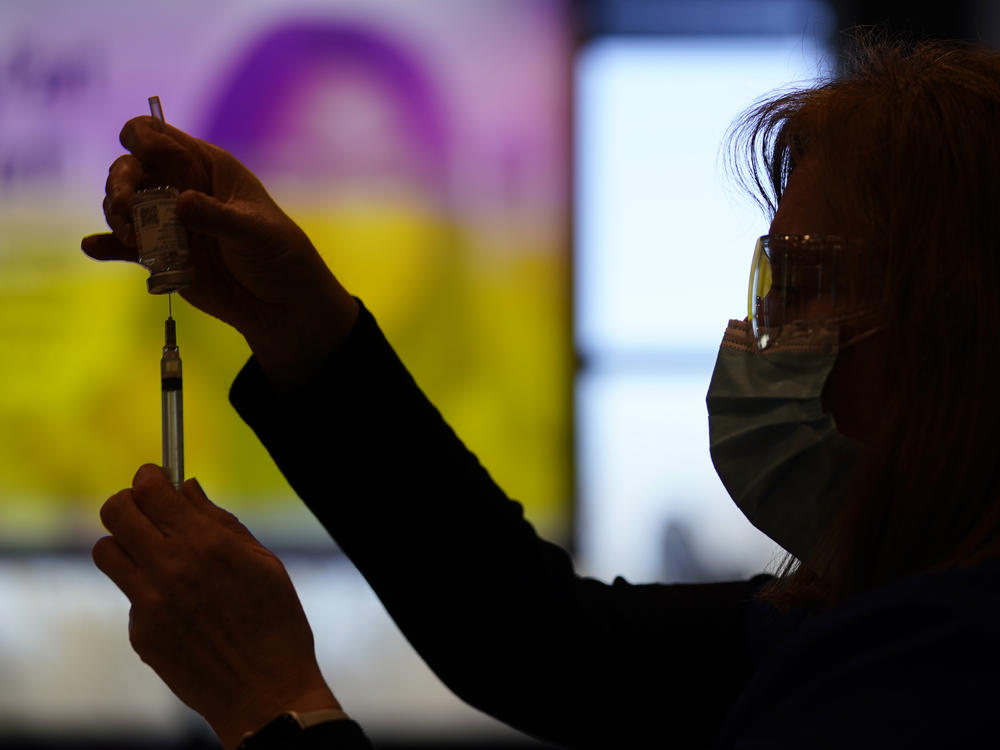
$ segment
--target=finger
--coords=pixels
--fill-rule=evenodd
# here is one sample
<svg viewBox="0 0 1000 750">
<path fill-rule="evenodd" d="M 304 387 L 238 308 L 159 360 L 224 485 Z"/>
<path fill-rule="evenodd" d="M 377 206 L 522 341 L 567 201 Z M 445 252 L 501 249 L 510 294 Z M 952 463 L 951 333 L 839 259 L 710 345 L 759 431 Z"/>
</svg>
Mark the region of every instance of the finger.
<svg viewBox="0 0 1000 750">
<path fill-rule="evenodd" d="M 120 140 L 123 146 L 159 175 L 178 187 L 208 187 L 208 172 L 198 158 L 202 142 L 175 128 L 149 116 L 143 116 L 127 121 L 120 134 Z"/>
<path fill-rule="evenodd" d="M 133 195 L 143 180 L 149 177 L 141 161 L 131 154 L 125 154 L 120 156 L 111 164 L 105 186 L 105 190 L 110 209 L 125 218 L 131 218 L 131 203 Z"/>
<path fill-rule="evenodd" d="M 146 516 L 163 532 L 168 534 L 183 528 L 192 521 L 193 509 L 174 487 L 164 469 L 153 464 L 145 464 L 138 469 L 133 479 L 132 488 L 132 496 L 137 507 Z"/>
<path fill-rule="evenodd" d="M 192 477 L 185 480 L 181 487 L 180 491 L 194 508 L 198 510 L 204 510 L 217 507 L 208 498 L 197 479 Z"/>
<path fill-rule="evenodd" d="M 103 261 L 113 260 L 139 262 L 136 248 L 126 246 L 112 234 L 108 233 L 88 235 L 81 240 L 81 248 L 83 252 L 93 259 Z"/>
<path fill-rule="evenodd" d="M 149 179 L 146 169 L 138 159 L 130 154 L 119 156 L 111 165 L 105 185 L 105 197 L 103 203 L 103 209 L 106 221 L 121 242 L 127 246 L 135 246 L 135 239 L 132 221 L 132 200 L 143 179 Z"/>
<path fill-rule="evenodd" d="M 163 121 L 148 115 L 141 115 L 133 118 L 126 122 L 121 131 L 120 138 L 123 146 L 131 151 L 131 144 L 142 141 L 152 134 L 164 135 L 189 151 L 195 153 L 208 144 L 180 129 Z"/>
<path fill-rule="evenodd" d="M 113 211 L 110 206 L 111 200 L 105 195 L 102 206 L 106 221 L 112 232 L 118 241 L 126 246 L 133 247 L 137 246 L 133 223 Z"/>
<path fill-rule="evenodd" d="M 99 539 L 92 549 L 92 558 L 97 568 L 102 572 L 131 600 L 139 590 L 142 584 L 142 575 L 140 569 L 117 540 L 113 537 L 107 536 Z"/>
<path fill-rule="evenodd" d="M 187 190 L 180 195 L 177 203 L 176 214 L 179 220 L 190 229 L 210 236 L 235 240 L 253 247 L 260 245 L 262 240 L 266 239 L 266 231 L 257 212 L 241 203 L 225 203 L 210 195 L 194 190 Z"/>
<path fill-rule="evenodd" d="M 180 491 L 196 511 L 223 525 L 248 533 L 245 527 L 235 515 L 212 502 L 204 492 L 199 482 L 193 477 L 184 482 Z"/>
<path fill-rule="evenodd" d="M 100 509 L 100 517 L 104 525 L 133 560 L 140 566 L 148 565 L 157 555 L 164 542 L 164 535 L 148 517 L 135 505 L 132 489 L 125 489 L 110 497 Z"/>
</svg>

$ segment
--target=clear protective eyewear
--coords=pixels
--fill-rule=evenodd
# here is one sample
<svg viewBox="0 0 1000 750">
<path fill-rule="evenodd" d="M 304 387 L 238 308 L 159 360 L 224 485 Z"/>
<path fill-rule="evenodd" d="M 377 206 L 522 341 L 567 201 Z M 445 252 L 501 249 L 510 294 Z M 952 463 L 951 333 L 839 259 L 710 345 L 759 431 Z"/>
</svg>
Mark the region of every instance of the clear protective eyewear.
<svg viewBox="0 0 1000 750">
<path fill-rule="evenodd" d="M 764 235 L 757 240 L 750 275 L 748 295 L 748 318 L 759 351 L 778 342 L 784 326 L 803 323 L 830 326 L 839 326 L 876 317 L 884 279 L 878 255 L 862 245 L 847 242 L 842 237 L 819 235 Z"/>
</svg>

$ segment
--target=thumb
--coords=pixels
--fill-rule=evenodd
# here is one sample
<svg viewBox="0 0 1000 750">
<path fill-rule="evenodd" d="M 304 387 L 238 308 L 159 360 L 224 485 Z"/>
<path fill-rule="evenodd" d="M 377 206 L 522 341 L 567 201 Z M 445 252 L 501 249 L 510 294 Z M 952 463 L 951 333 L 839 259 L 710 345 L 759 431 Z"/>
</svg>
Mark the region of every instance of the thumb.
<svg viewBox="0 0 1000 750">
<path fill-rule="evenodd" d="M 137 252 L 135 248 L 126 246 L 112 233 L 103 233 L 86 236 L 81 241 L 81 250 L 93 259 L 104 261 L 109 260 L 122 260 L 138 262 Z"/>
<path fill-rule="evenodd" d="M 188 478 L 182 486 L 181 492 L 197 510 L 217 522 L 242 533 L 250 533 L 234 514 L 212 502 L 207 496 L 196 478 Z"/>
</svg>

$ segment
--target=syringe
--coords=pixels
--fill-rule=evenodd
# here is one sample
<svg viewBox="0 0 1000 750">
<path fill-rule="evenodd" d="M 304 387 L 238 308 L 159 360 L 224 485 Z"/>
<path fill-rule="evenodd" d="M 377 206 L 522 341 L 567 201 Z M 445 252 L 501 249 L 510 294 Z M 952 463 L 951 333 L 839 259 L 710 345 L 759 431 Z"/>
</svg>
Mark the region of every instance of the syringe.
<svg viewBox="0 0 1000 750">
<path fill-rule="evenodd" d="M 165 343 L 161 360 L 162 440 L 162 462 L 174 487 L 179 490 L 184 483 L 183 437 L 182 370 L 176 338 L 176 324 L 172 316 L 172 295 L 168 294 L 168 317 L 165 323 Z M 162 107 L 158 96 L 152 96 L 148 100 L 151 116 L 164 123 Z"/>
<path fill-rule="evenodd" d="M 184 482 L 183 431 L 182 374 L 181 361 L 176 340 L 176 326 L 171 310 L 165 323 L 165 343 L 161 360 L 162 420 L 162 456 L 163 464 L 174 487 L 179 490 Z"/>
</svg>

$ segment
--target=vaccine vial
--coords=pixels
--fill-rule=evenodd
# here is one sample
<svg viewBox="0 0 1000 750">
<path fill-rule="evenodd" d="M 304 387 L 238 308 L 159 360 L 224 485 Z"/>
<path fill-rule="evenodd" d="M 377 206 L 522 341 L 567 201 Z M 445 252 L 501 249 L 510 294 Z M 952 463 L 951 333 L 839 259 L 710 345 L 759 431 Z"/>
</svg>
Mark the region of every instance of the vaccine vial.
<svg viewBox="0 0 1000 750">
<path fill-rule="evenodd" d="M 185 229 L 176 219 L 176 203 L 180 192 L 168 186 L 138 190 L 135 194 L 132 203 L 133 224 L 140 263 L 150 270 L 150 275 L 147 281 L 148 291 L 154 294 L 163 294 L 189 287 L 192 279 L 188 238 Z"/>
</svg>

